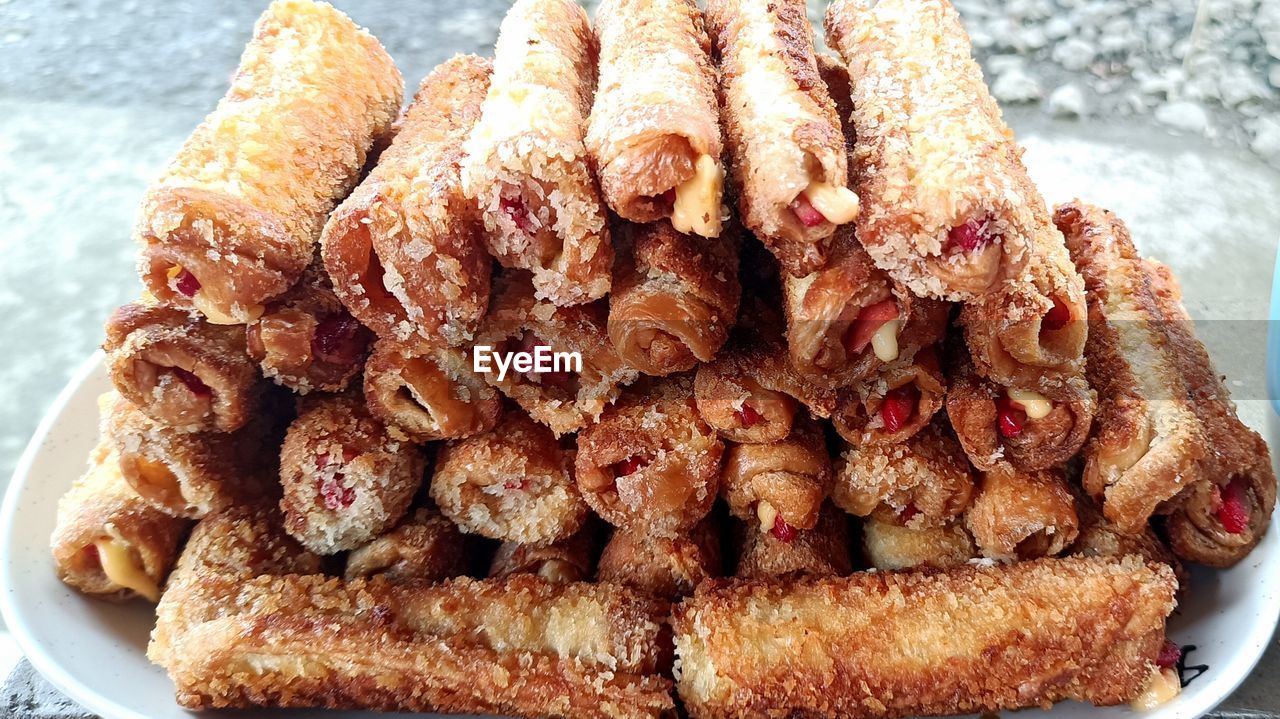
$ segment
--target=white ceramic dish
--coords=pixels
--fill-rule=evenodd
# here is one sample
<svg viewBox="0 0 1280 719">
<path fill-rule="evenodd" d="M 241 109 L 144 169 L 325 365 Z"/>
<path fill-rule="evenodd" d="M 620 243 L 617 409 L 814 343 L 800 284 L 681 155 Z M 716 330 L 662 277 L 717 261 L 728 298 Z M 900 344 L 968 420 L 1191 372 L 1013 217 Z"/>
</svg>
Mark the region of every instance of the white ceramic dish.
<svg viewBox="0 0 1280 719">
<path fill-rule="evenodd" d="M 4 620 L 37 671 L 78 702 L 107 719 L 169 719 L 192 716 L 173 702 L 171 685 L 163 671 L 147 662 L 144 651 L 154 615 L 146 604 L 113 605 L 85 598 L 64 586 L 55 576 L 47 549 L 58 498 L 81 472 L 97 431 L 96 397 L 110 387 L 99 353 L 88 361 L 59 396 L 24 453 L 8 489 L 0 516 L 0 585 Z M 1190 662 L 1210 666 L 1177 700 L 1143 716 L 1147 719 L 1193 719 L 1212 709 L 1235 689 L 1255 666 L 1267 645 L 1280 615 L 1280 530 L 1275 529 L 1244 563 L 1226 572 L 1193 571 L 1193 589 L 1170 623 L 1170 635 L 1176 643 L 1197 645 Z M 1115 719 L 1137 715 L 1126 707 L 1099 709 L 1070 702 L 1051 709 L 1052 719 Z M 257 711 L 231 713 L 235 716 L 311 716 L 327 719 L 369 719 L 385 715 L 345 712 L 302 712 Z M 1280 439 L 1280 422 L 1271 414 L 1267 426 L 1269 439 Z M 1021 719 L 1037 719 L 1041 711 L 1019 712 Z"/>
</svg>

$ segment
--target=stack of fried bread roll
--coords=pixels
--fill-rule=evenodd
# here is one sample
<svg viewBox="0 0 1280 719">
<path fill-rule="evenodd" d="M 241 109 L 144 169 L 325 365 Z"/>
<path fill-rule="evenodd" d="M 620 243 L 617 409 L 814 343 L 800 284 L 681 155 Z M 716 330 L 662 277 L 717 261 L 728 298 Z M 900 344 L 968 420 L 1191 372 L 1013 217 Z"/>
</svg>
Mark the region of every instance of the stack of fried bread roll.
<svg viewBox="0 0 1280 719">
<path fill-rule="evenodd" d="M 563 717 L 891 717 L 997 712 L 1070 700 L 1151 707 L 1177 694 L 1177 651 L 1165 634 L 1186 562 L 1225 568 L 1243 560 L 1268 530 L 1277 490 L 1266 443 L 1240 421 L 1166 266 L 1142 257 L 1118 217 L 1078 200 L 1051 210 L 1032 183 L 949 0 L 836 0 L 825 12 L 826 54 L 798 0 L 602 0 L 593 19 L 572 0 L 515 0 L 490 57 L 454 56 L 430 72 L 404 107 L 404 83 L 384 48 L 342 12 L 314 0 L 274 0 L 260 19 L 226 95 L 145 195 L 136 228 L 144 295 L 111 315 L 103 344 L 114 390 L 101 399 L 101 434 L 85 473 L 61 501 L 51 547 L 59 578 L 86 595 L 156 602 L 157 624 L 146 654 L 174 680 L 176 702 L 187 709 L 286 707 Z"/>
</svg>

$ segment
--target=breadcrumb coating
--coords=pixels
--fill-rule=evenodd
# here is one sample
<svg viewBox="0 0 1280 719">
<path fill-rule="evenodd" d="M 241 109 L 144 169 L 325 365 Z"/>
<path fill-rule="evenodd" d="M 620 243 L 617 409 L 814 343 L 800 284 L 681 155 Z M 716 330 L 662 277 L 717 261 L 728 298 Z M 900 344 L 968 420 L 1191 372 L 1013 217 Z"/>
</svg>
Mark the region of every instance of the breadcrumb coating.
<svg viewBox="0 0 1280 719">
<path fill-rule="evenodd" d="M 1079 526 L 1074 497 L 1062 467 L 1027 473 L 1016 469 L 1007 463 L 1000 463 L 991 469 L 980 473 L 977 489 L 964 518 L 966 526 L 983 556 L 1000 560 L 1023 560 L 1060 554 L 1076 540 Z"/>
<path fill-rule="evenodd" d="M 969 533 L 959 521 L 944 525 L 919 527 L 899 524 L 896 520 L 881 520 L 872 518 L 862 524 L 862 548 L 868 564 L 878 570 L 898 570 L 925 567 L 940 569 L 960 566 L 977 556 L 977 550 Z"/>
<path fill-rule="evenodd" d="M 601 554 L 596 573 L 597 581 L 621 584 L 665 600 L 674 601 L 691 593 L 703 580 L 723 575 L 721 547 L 717 518 L 714 514 L 705 517 L 689 531 L 677 537 L 661 537 L 642 531 L 615 529 Z"/>
<path fill-rule="evenodd" d="M 805 529 L 796 528 L 791 536 L 783 540 L 771 527 L 762 527 L 760 519 L 755 516 L 748 517 L 740 524 L 741 536 L 734 576 L 741 578 L 757 578 L 761 577 L 792 578 L 799 576 L 843 576 L 852 572 L 848 516 L 829 503 L 822 503 L 813 527 Z"/>
</svg>

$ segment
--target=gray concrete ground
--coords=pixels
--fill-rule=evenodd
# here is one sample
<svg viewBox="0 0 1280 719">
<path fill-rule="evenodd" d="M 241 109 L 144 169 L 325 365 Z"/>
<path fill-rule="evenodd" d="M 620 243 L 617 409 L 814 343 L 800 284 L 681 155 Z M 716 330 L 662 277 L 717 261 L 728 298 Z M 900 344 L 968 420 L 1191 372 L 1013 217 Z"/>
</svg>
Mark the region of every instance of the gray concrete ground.
<svg viewBox="0 0 1280 719">
<path fill-rule="evenodd" d="M 264 0 L 138 2 L 113 0 L 0 0 L 0 311 L 0 482 L 7 477 L 38 419 L 76 365 L 101 342 L 101 324 L 111 309 L 138 294 L 129 233 L 137 199 L 147 182 L 220 95 Z M 1055 120 L 1036 108 L 1016 108 L 1008 118 L 1027 148 L 1027 164 L 1051 203 L 1077 196 L 1111 207 L 1127 219 L 1142 249 L 1172 265 L 1184 282 L 1189 306 L 1219 363 L 1251 424 L 1261 426 L 1265 406 L 1264 357 L 1267 306 L 1280 224 L 1280 174 L 1243 149 L 1215 145 L 1199 137 L 1172 137 L 1151 119 L 1092 117 L 1086 120 Z M 462 3 L 403 0 L 337 1 L 384 42 L 412 83 L 453 52 L 487 52 L 506 2 L 497 0 Z M 1239 706 L 1280 711 L 1280 696 L 1259 677 L 1237 696 Z M 1273 677 L 1279 660 L 1272 657 L 1265 675 Z"/>
</svg>

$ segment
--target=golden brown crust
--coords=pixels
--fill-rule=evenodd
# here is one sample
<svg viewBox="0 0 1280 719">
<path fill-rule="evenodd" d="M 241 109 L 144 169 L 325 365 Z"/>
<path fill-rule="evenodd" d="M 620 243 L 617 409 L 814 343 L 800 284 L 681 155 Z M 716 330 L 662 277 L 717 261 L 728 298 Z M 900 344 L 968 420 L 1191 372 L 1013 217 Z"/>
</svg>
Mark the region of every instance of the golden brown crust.
<svg viewBox="0 0 1280 719">
<path fill-rule="evenodd" d="M 189 138 L 144 198 L 135 234 L 142 248 L 138 269 L 149 292 L 163 302 L 188 308 L 204 306 L 231 322 L 248 322 L 267 300 L 291 287 L 307 266 L 328 213 L 352 188 L 375 138 L 389 131 L 402 102 L 403 82 L 393 62 L 377 40 L 327 3 L 277 0 L 260 16 L 226 96 Z M 175 266 L 192 274 L 199 284 L 194 297 L 182 291 L 169 273 Z"/>
<path fill-rule="evenodd" d="M 726 226 L 718 238 L 700 238 L 678 232 L 666 221 L 646 225 L 620 224 L 615 234 L 617 242 L 613 290 L 609 299 L 608 333 L 615 348 L 625 363 L 648 375 L 663 376 L 692 369 L 697 363 L 711 361 L 727 340 L 738 313 L 741 288 L 738 279 L 738 232 L 733 222 Z"/>
<path fill-rule="evenodd" d="M 255 502 L 225 509 L 208 515 L 196 524 L 179 558 L 170 579 L 170 585 L 210 576 L 221 576 L 246 579 L 264 575 L 319 574 L 324 570 L 324 560 L 318 555 L 306 549 L 284 531 L 284 518 L 274 504 Z"/>
<path fill-rule="evenodd" d="M 723 444 L 695 409 L 691 379 L 685 375 L 647 382 L 627 390 L 615 404 L 606 409 L 599 421 L 579 433 L 575 472 L 576 483 L 591 508 L 612 525 L 634 531 L 669 537 L 691 528 L 708 513 L 717 495 Z"/>
<path fill-rule="evenodd" d="M 492 430 L 503 414 L 501 395 L 472 370 L 465 350 L 447 347 L 427 349 L 383 338 L 377 341 L 366 365 L 363 378 L 363 393 L 370 413 L 385 424 L 393 437 L 419 443 L 442 439 L 457 439 Z"/>
<path fill-rule="evenodd" d="M 942 374 L 936 348 L 929 345 L 910 358 L 904 357 L 881 368 L 877 373 L 861 383 L 840 391 L 831 419 L 839 435 L 852 445 L 890 444 L 904 441 L 928 425 L 931 419 L 942 407 L 946 390 L 946 379 Z"/>
<path fill-rule="evenodd" d="M 904 442 L 888 444 L 848 445 L 840 454 L 831 495 L 836 505 L 853 515 L 902 524 L 914 529 L 948 525 L 968 507 L 974 491 L 973 473 L 954 435 L 940 418 L 935 420 Z"/>
<path fill-rule="evenodd" d="M 567 537 L 580 529 L 588 514 L 588 508 L 572 477 L 574 451 L 561 446 L 550 429 L 534 421 L 525 413 L 514 410 L 506 413 L 502 421 L 490 431 L 447 443 L 439 452 L 431 482 L 431 495 L 444 514 L 467 532 L 495 539 L 530 544 L 547 544 Z"/>
<path fill-rule="evenodd" d="M 600 47 L 599 80 L 585 138 L 606 203 L 621 217 L 636 222 L 652 222 L 671 216 L 672 203 L 662 196 L 693 177 L 696 159 L 705 155 L 720 163 L 722 146 L 716 90 L 718 77 L 709 59 L 710 46 L 699 7 L 691 0 L 609 0 L 596 8 L 594 25 Z M 721 213 L 719 196 L 715 197 L 715 212 Z"/>
<path fill-rule="evenodd" d="M 495 365 L 483 375 L 484 379 L 518 404 L 536 420 L 549 426 L 558 436 L 574 431 L 599 418 L 606 405 L 614 401 L 623 387 L 636 379 L 638 372 L 624 363 L 611 343 L 607 331 L 607 309 L 603 302 L 563 308 L 537 298 L 527 273 L 509 272 L 496 280 L 493 301 L 474 345 L 490 347 L 493 352 L 532 351 L 543 345 L 552 353 L 575 352 L 581 355 L 582 372 L 522 373 L 511 370 L 502 378 Z"/>
<path fill-rule="evenodd" d="M 476 127 L 464 145 L 463 191 L 478 207 L 489 252 L 504 266 L 531 270 L 538 297 L 562 306 L 594 301 L 609 293 L 613 255 L 605 208 L 593 179 L 583 136 L 596 83 L 596 48 L 585 11 L 571 0 L 517 0 L 506 13 L 496 42 L 493 78 Z"/>
<path fill-rule="evenodd" d="M 863 523 L 862 542 L 863 551 L 869 565 L 879 570 L 899 570 L 920 567 L 943 569 L 960 566 L 978 555 L 972 538 L 961 522 L 932 526 L 905 526 L 894 520 L 881 521 L 873 518 Z"/>
<path fill-rule="evenodd" d="M 741 578 L 816 576 L 844 576 L 852 571 L 849 543 L 848 516 L 829 503 L 823 503 L 814 527 L 807 529 L 795 529 L 791 535 L 780 535 L 775 528 L 762 528 L 758 517 L 747 518 L 741 525 L 741 539 L 734 576 Z"/>
<path fill-rule="evenodd" d="M 658 537 L 647 533 L 616 529 L 601 553 L 596 574 L 597 581 L 617 583 L 672 602 L 691 593 L 699 584 L 708 578 L 722 576 L 723 571 L 720 537 L 715 515 L 704 518 L 690 530 L 677 537 Z"/>
<path fill-rule="evenodd" d="M 825 22 L 828 44 L 842 54 L 852 79 L 852 124 L 856 134 L 853 162 L 857 169 L 856 189 L 865 206 L 857 221 L 858 236 L 878 265 L 919 295 L 968 301 L 994 288 L 1002 279 L 1017 277 L 1025 264 L 1037 215 L 1046 221 L 1049 213 L 1021 163 L 1021 154 L 972 57 L 969 40 L 952 5 L 944 0 L 892 0 L 877 3 L 846 0 L 829 5 Z M 972 222 L 988 225 L 994 237 L 982 250 L 965 252 L 947 246 L 950 229 Z"/>
<path fill-rule="evenodd" d="M 1089 311 L 1089 334 L 1086 350 L 1088 380 L 1100 398 L 1095 416 L 1098 430 L 1086 444 L 1083 486 L 1092 497 L 1103 500 L 1104 515 L 1124 532 L 1137 533 L 1163 504 L 1192 484 L 1205 453 L 1205 430 L 1188 398 L 1186 383 L 1175 357 L 1149 281 L 1124 224 L 1108 211 L 1076 201 L 1056 208 L 1055 222 L 1062 231 L 1073 260 L 1085 279 Z"/>
<path fill-rule="evenodd" d="M 390 436 L 383 425 L 369 414 L 360 395 L 350 391 L 343 395 L 314 396 L 299 399 L 299 414 L 288 429 L 280 454 L 280 478 L 283 491 L 281 506 L 287 531 L 310 550 L 324 555 L 357 548 L 395 525 L 404 515 L 423 478 L 425 459 L 418 447 Z"/>
<path fill-rule="evenodd" d="M 467 568 L 466 539 L 454 524 L 433 508 L 421 507 L 402 521 L 396 528 L 349 553 L 346 560 L 344 575 L 348 580 L 381 576 L 392 582 L 418 581 L 433 582 L 464 574 Z"/>
<path fill-rule="evenodd" d="M 802 579 L 783 584 L 765 580 L 708 582 L 675 610 L 673 619 L 679 676 L 677 687 L 684 706 L 695 719 L 742 717 L 846 716 L 883 718 L 977 713 L 1051 704 L 1068 698 L 1108 706 L 1132 700 L 1143 689 L 1165 636 L 1165 620 L 1174 607 L 1175 579 L 1168 567 L 1130 558 L 1040 560 L 1012 565 L 959 567 L 945 572 L 861 573 L 844 578 Z"/>
<path fill-rule="evenodd" d="M 1067 554 L 1095 557 L 1121 557 L 1127 555 L 1136 555 L 1149 562 L 1162 563 L 1170 566 L 1178 579 L 1180 590 L 1186 591 L 1188 579 L 1178 558 L 1151 527 L 1146 527 L 1141 533 L 1131 534 L 1120 532 L 1117 527 L 1103 516 L 1100 506 L 1088 497 L 1077 495 L 1076 508 L 1079 521 L 1079 532 L 1076 539 L 1066 551 Z"/>
<path fill-rule="evenodd" d="M 246 581 L 210 578 L 166 595 L 148 654 L 170 673 L 179 705 L 192 709 L 268 706 L 287 708 L 330 708 L 482 714 L 529 717 L 653 718 L 673 711 L 669 680 L 658 676 L 660 605 L 614 585 L 556 584 L 524 575 L 483 581 L 460 578 L 433 585 L 416 582 L 397 584 L 378 579 L 347 581 L 316 576 L 263 577 Z"/>
<path fill-rule="evenodd" d="M 503 577 L 513 574 L 534 574 L 548 581 L 559 583 L 568 583 L 589 580 L 594 570 L 594 556 L 596 547 L 597 523 L 589 518 L 579 530 L 567 537 L 547 545 L 539 545 L 510 542 L 503 542 L 492 557 L 488 571 L 489 577 Z"/>
<path fill-rule="evenodd" d="M 740 519 L 755 517 L 761 504 L 766 502 L 775 515 L 793 529 L 812 529 L 818 521 L 819 511 L 831 488 L 833 473 L 822 427 L 805 412 L 800 411 L 788 436 L 775 442 L 730 445 L 725 454 L 720 490 L 732 514 Z"/>
<path fill-rule="evenodd" d="M 965 524 L 984 557 L 1003 560 L 1023 560 L 1059 554 L 1075 541 L 1079 526 L 1074 497 L 1062 468 L 1030 472 L 1016 470 L 1006 463 L 999 463 L 990 470 L 981 473 L 976 493 L 965 515 Z"/>
<path fill-rule="evenodd" d="M 460 175 L 464 141 L 480 116 L 481 103 L 489 86 L 491 67 L 486 59 L 467 55 L 450 58 L 432 71 L 425 79 L 400 120 L 398 133 L 367 178 L 331 215 L 321 239 L 325 265 L 334 279 L 335 291 L 353 315 L 382 337 L 425 346 L 458 345 L 470 340 L 488 305 L 492 261 L 479 237 L 473 205 L 462 195 Z"/>
<path fill-rule="evenodd" d="M 202 431 L 230 432 L 243 427 L 258 408 L 264 388 L 255 365 L 246 354 L 245 327 L 213 325 L 180 309 L 138 302 L 124 305 L 114 311 L 105 328 L 106 337 L 103 347 L 113 383 L 121 394 L 155 421 L 185 432 Z"/>
<path fill-rule="evenodd" d="M 818 73 L 812 29 L 801 0 L 711 0 L 706 11 L 707 26 L 715 46 L 721 72 L 720 96 L 723 120 L 742 221 L 768 247 L 788 273 L 801 277 L 823 266 L 827 260 L 827 245 L 836 226 L 822 217 L 816 226 L 806 227 L 790 206 L 815 180 L 841 188 L 848 186 L 848 155 L 837 111 Z"/>
</svg>

